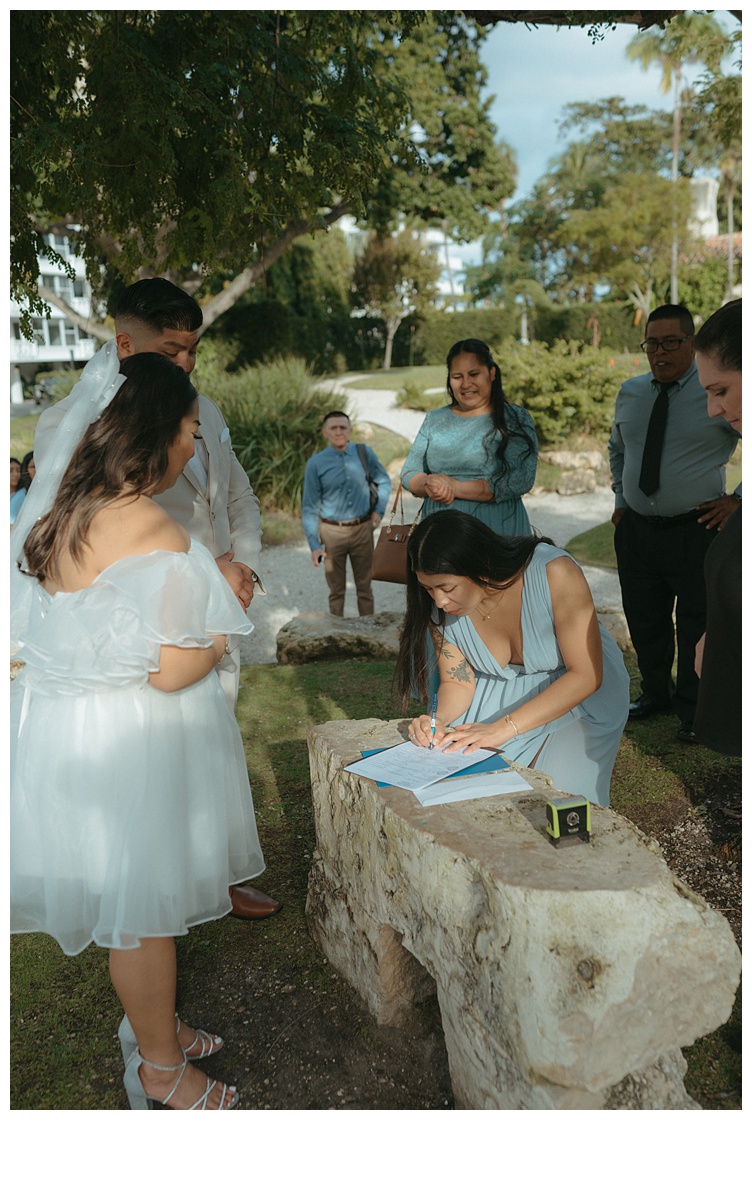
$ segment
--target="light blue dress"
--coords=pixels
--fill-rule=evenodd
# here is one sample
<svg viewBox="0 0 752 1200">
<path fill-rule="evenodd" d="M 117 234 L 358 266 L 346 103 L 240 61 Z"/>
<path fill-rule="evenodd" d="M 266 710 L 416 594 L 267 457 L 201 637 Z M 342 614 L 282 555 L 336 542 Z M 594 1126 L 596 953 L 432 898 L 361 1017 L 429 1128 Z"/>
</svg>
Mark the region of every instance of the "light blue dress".
<svg viewBox="0 0 752 1200">
<path fill-rule="evenodd" d="M 603 651 L 603 680 L 599 689 L 561 717 L 503 743 L 503 755 L 526 767 L 540 751 L 534 768 L 550 776 L 556 789 L 582 796 L 604 807 L 610 804 L 610 782 L 620 738 L 627 719 L 629 699 L 629 679 L 620 650 L 608 632 L 600 626 Z M 460 649 L 475 672 L 476 688 L 469 709 L 452 724 L 496 721 L 545 689 L 566 671 L 556 637 L 552 604 L 546 567 L 556 557 L 570 557 L 555 547 L 539 544 L 524 575 L 521 611 L 524 665 L 499 665 L 467 616 L 446 617 L 445 639 Z"/>
<path fill-rule="evenodd" d="M 527 411 L 517 406 L 507 405 L 506 416 L 509 430 L 523 429 L 532 440 L 536 450 L 528 453 L 528 446 L 520 437 L 511 436 L 506 451 L 507 472 L 499 479 L 496 452 L 499 438 L 498 434 L 483 442 L 493 427 L 492 415 L 460 416 L 448 405 L 428 413 L 417 435 L 402 471 L 402 479 L 404 486 L 417 473 L 442 473 L 462 481 L 485 479 L 494 494 L 494 501 L 485 502 L 455 499 L 451 506 L 426 498 L 423 507 L 423 518 L 436 511 L 459 510 L 477 518 L 498 534 L 510 536 L 529 536 L 532 530 L 521 497 L 533 488 L 537 466 L 537 441 L 532 419 Z"/>
<path fill-rule="evenodd" d="M 10 502 L 10 524 L 13 525 L 20 509 L 26 497 L 26 489 L 20 487 L 16 492 L 11 495 Z"/>
</svg>

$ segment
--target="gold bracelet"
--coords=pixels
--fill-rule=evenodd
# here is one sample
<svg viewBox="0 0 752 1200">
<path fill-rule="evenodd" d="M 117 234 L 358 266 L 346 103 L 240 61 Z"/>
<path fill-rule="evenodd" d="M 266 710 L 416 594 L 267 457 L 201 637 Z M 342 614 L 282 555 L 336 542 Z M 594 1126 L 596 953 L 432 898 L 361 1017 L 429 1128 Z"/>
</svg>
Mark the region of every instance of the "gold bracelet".
<svg viewBox="0 0 752 1200">
<path fill-rule="evenodd" d="M 519 736 L 519 731 L 515 723 L 509 715 L 505 715 L 505 719 L 512 727 L 514 731 L 515 736 Z"/>
</svg>

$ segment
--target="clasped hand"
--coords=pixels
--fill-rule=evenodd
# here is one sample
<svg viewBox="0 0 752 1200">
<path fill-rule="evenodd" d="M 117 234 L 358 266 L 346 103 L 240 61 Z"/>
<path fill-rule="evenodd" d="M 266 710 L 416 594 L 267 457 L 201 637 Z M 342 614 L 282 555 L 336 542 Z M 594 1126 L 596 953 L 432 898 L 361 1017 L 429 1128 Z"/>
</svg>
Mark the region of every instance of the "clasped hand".
<svg viewBox="0 0 752 1200">
<path fill-rule="evenodd" d="M 431 499 L 442 503 L 449 504 L 454 501 L 455 497 L 453 482 L 446 474 L 430 474 L 426 477 L 425 488 L 427 497 Z"/>
<path fill-rule="evenodd" d="M 450 727 L 437 722 L 435 736 L 433 740 L 434 749 L 450 753 L 458 750 L 464 753 L 482 749 L 496 749 L 514 735 L 510 724 L 503 720 L 493 722 L 481 723 L 471 723 Z M 431 740 L 431 723 L 430 716 L 424 714 L 410 721 L 409 738 L 416 746 L 429 747 Z"/>
<path fill-rule="evenodd" d="M 243 563 L 234 561 L 234 552 L 230 550 L 223 555 L 216 558 L 217 565 L 238 599 L 243 609 L 247 610 L 253 598 L 255 585 L 252 571 Z"/>
</svg>

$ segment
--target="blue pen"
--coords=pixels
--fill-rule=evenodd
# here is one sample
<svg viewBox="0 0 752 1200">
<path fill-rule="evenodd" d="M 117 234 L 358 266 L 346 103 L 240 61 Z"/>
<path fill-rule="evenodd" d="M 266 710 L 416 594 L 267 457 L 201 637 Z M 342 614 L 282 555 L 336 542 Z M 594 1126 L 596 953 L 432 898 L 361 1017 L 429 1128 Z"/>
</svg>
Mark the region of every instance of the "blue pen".
<svg viewBox="0 0 752 1200">
<path fill-rule="evenodd" d="M 431 739 L 429 749 L 433 749 L 436 730 L 437 707 L 438 703 L 438 694 L 434 694 L 433 697 L 431 715 Z"/>
</svg>

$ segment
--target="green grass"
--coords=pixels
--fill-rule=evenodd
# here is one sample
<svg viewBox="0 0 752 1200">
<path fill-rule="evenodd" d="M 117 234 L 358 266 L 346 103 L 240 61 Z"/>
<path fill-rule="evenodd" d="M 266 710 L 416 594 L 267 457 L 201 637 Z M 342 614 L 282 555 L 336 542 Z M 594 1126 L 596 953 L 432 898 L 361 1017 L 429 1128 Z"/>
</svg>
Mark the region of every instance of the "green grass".
<svg viewBox="0 0 752 1200">
<path fill-rule="evenodd" d="M 285 910 L 275 921 L 248 924 L 236 921 L 209 922 L 178 941 L 180 1004 L 200 1011 L 204 1025 L 248 1041 L 248 1021 L 261 1023 L 251 1034 L 254 1047 L 274 1038 L 274 997 L 263 1010 L 253 996 L 266 996 L 273 980 L 295 979 L 313 999 L 336 1007 L 341 1020 L 351 1022 L 352 1039 L 361 1039 L 372 1026 L 336 979 L 308 936 L 305 915 L 307 879 L 315 843 L 311 806 L 306 734 L 308 726 L 334 720 L 395 717 L 399 712 L 390 697 L 392 664 L 350 661 L 292 667 L 267 665 L 243 668 L 238 708 L 260 837 L 268 862 L 262 889 L 285 900 Z M 11 1107 L 26 1109 L 115 1109 L 125 1107 L 116 1030 L 121 1014 L 108 980 L 106 954 L 93 946 L 74 959 L 67 959 L 52 940 L 41 934 L 11 938 Z M 739 769 L 728 760 L 700 746 L 688 750 L 675 738 L 676 720 L 665 716 L 627 729 L 619 749 L 612 787 L 612 806 L 651 836 L 672 826 L 692 811 L 692 805 Z M 688 1049 L 690 1093 L 703 1096 L 706 1107 L 737 1107 L 740 1088 L 739 1001 L 728 1024 Z M 237 1059 L 227 1048 L 229 1076 L 242 1084 L 242 1073 L 275 1071 L 273 1062 L 261 1067 L 243 1057 L 242 1046 Z M 635 660 L 627 655 L 627 665 L 637 690 Z"/>
<path fill-rule="evenodd" d="M 447 374 L 445 366 L 441 365 L 391 368 L 387 371 L 372 372 L 346 383 L 347 389 L 366 390 L 390 390 L 399 391 L 407 383 L 414 384 L 422 388 L 445 387 Z"/>
<path fill-rule="evenodd" d="M 33 449 L 35 429 L 41 413 L 10 417 L 10 456 L 16 457 L 21 461 L 25 454 Z"/>
<path fill-rule="evenodd" d="M 613 542 L 614 525 L 608 521 L 574 537 L 565 548 L 579 563 L 615 570 L 617 566 Z"/>
</svg>

